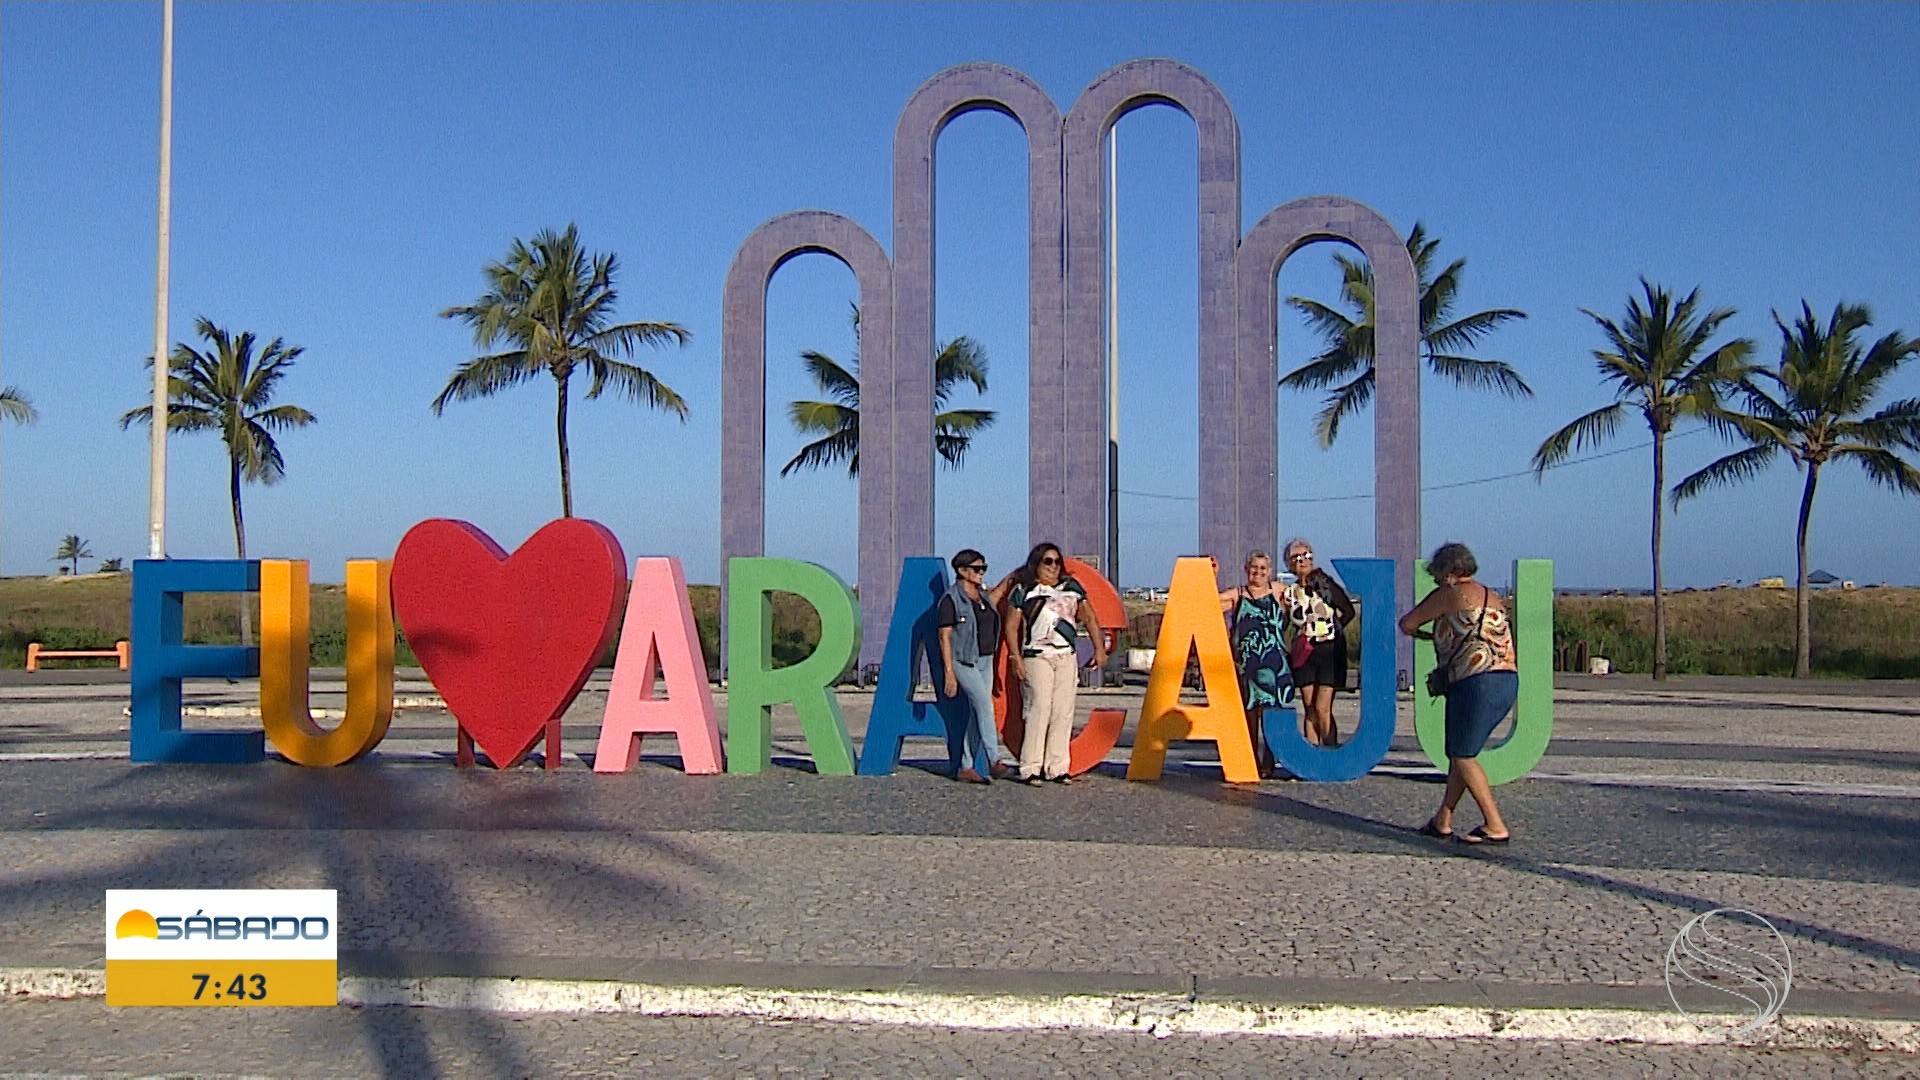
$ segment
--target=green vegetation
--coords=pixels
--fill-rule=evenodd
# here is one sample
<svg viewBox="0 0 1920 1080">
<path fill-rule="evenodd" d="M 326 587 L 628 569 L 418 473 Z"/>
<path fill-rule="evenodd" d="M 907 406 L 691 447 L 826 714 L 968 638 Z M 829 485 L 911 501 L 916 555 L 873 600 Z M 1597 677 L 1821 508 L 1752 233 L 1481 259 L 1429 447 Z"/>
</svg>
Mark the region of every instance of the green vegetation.
<svg viewBox="0 0 1920 1080">
<path fill-rule="evenodd" d="M 857 340 L 851 370 L 822 353 L 806 349 L 801 355 L 810 376 L 830 401 L 799 400 L 789 403 L 789 419 L 799 434 L 821 436 L 804 447 L 779 471 L 782 477 L 801 469 L 822 468 L 845 460 L 849 477 L 857 477 L 859 466 L 859 413 L 860 403 L 858 337 L 860 314 L 857 304 L 851 310 Z M 935 359 L 935 450 L 950 467 L 959 467 L 976 434 L 993 424 L 995 412 L 977 409 L 944 410 L 955 387 L 962 381 L 972 384 L 977 393 L 987 391 L 988 362 L 983 346 L 963 335 L 942 346 Z"/>
<path fill-rule="evenodd" d="M 1334 255 L 1343 275 L 1342 299 L 1352 311 L 1351 316 L 1308 298 L 1290 297 L 1288 302 L 1326 342 L 1326 350 L 1280 380 L 1280 386 L 1301 391 L 1333 388 L 1316 419 L 1316 432 L 1322 448 L 1333 445 L 1342 420 L 1369 405 L 1375 388 L 1375 299 L 1373 271 L 1367 261 L 1344 254 Z M 1437 275 L 1431 273 L 1439 241 L 1426 235 L 1423 223 L 1417 222 L 1405 242 L 1419 283 L 1421 348 L 1430 370 L 1458 385 L 1495 390 L 1509 397 L 1529 397 L 1533 391 L 1515 369 L 1503 362 L 1462 355 L 1504 322 L 1528 317 L 1516 309 L 1492 309 L 1454 319 L 1453 311 L 1463 276 L 1465 259 L 1456 259 Z"/>
<path fill-rule="evenodd" d="M 1740 384 L 1750 410 L 1725 417 L 1749 445 L 1710 464 L 1677 484 L 1671 495 L 1675 506 L 1713 486 L 1731 484 L 1754 476 L 1784 450 L 1805 476 L 1796 531 L 1797 562 L 1794 676 L 1810 677 L 1811 623 L 1809 596 L 1807 539 L 1820 468 L 1830 461 L 1855 463 L 1875 482 L 1905 494 L 1920 494 L 1920 470 L 1897 453 L 1903 449 L 1920 449 L 1920 398 L 1897 401 L 1870 416 L 1863 416 L 1887 379 L 1920 352 L 1920 342 L 1894 331 L 1865 349 L 1854 338 L 1872 324 L 1867 307 L 1838 304 L 1824 329 L 1803 300 L 1802 315 L 1791 329 L 1774 314 L 1783 341 L 1777 370 L 1756 372 Z"/>
<path fill-rule="evenodd" d="M 430 407 L 437 417 L 449 402 L 482 398 L 547 372 L 556 380 L 556 418 L 563 516 L 573 517 L 568 429 L 569 384 L 576 367 L 591 375 L 586 400 L 597 399 L 609 385 L 632 400 L 674 413 L 684 423 L 690 411 L 684 399 L 643 367 L 619 361 L 609 354 L 632 355 L 641 347 L 672 343 L 684 346 L 692 335 L 672 322 L 611 323 L 618 263 L 615 254 L 591 254 L 582 247 L 576 225 L 569 224 L 564 234 L 542 229 L 530 244 L 516 239 L 505 261 L 483 268 L 489 290 L 472 304 L 446 309 L 441 317 L 461 320 L 471 327 L 476 348 L 485 350 L 504 342 L 508 349 L 462 362 Z"/>
<path fill-rule="evenodd" d="M 246 331 L 235 337 L 203 316 L 196 319 L 196 333 L 214 347 L 205 354 L 184 343 L 176 344 L 169 362 L 167 425 L 169 432 L 218 431 L 228 451 L 230 500 L 238 559 L 247 558 L 241 481 L 270 485 L 283 478 L 286 465 L 273 434 L 315 423 L 315 415 L 296 405 L 270 405 L 278 384 L 304 350 L 274 337 L 255 358 L 256 335 Z M 122 430 L 136 423 L 152 424 L 151 404 L 127 411 L 120 419 Z M 251 643 L 252 612 L 244 602 L 236 607 L 241 643 Z"/>
<path fill-rule="evenodd" d="M 1795 598 L 1788 590 L 1745 588 L 1676 593 L 1668 597 L 1670 673 L 1785 676 L 1793 674 Z M 1920 589 L 1887 587 L 1815 593 L 1810 603 L 1812 630 L 1820 645 L 1812 657 L 1812 675 L 1827 678 L 1920 678 Z M 1651 597 L 1562 597 L 1555 602 L 1555 644 L 1589 643 L 1592 655 L 1608 657 L 1617 672 L 1648 673 L 1653 659 Z"/>
<path fill-rule="evenodd" d="M 1700 355 L 1723 322 L 1734 316 L 1731 307 L 1700 312 L 1697 288 L 1675 304 L 1671 292 L 1641 277 L 1644 299 L 1630 297 L 1625 320 L 1620 324 L 1589 310 L 1583 310 L 1601 329 L 1610 347 L 1592 352 L 1601 378 L 1614 387 L 1616 401 L 1577 418 L 1543 441 L 1532 461 L 1536 477 L 1587 445 L 1596 445 L 1612 437 L 1631 412 L 1641 416 L 1653 436 L 1652 574 L 1653 592 L 1652 677 L 1664 678 L 1669 664 L 1662 562 L 1662 509 L 1666 497 L 1665 444 L 1677 421 L 1692 418 L 1717 423 L 1723 415 L 1721 398 L 1750 372 L 1745 362 L 1753 342 L 1740 338 Z"/>
</svg>

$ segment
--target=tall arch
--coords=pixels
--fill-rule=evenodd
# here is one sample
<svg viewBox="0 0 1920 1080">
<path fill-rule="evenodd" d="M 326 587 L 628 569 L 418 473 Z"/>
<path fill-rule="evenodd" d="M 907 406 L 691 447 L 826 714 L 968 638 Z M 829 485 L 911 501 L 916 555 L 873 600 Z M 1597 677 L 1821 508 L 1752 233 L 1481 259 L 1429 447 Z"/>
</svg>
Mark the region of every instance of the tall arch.
<svg viewBox="0 0 1920 1080">
<path fill-rule="evenodd" d="M 885 449 L 892 426 L 893 281 L 891 264 L 884 250 L 856 221 L 835 213 L 814 210 L 789 213 L 770 219 L 747 236 L 730 265 L 723 288 L 721 529 L 722 582 L 728 558 L 763 555 L 765 538 L 766 365 L 765 332 L 766 291 L 773 274 L 795 256 L 818 252 L 836 257 L 854 272 L 860 295 L 860 351 L 861 421 L 863 452 L 871 447 L 865 436 L 874 432 Z M 896 583 L 898 557 L 894 544 L 894 490 L 890 454 L 862 452 L 858 486 L 858 578 L 863 627 L 860 664 L 877 663 Z"/>
<path fill-rule="evenodd" d="M 1058 415 L 1063 385 L 1064 305 L 1061 116 L 1052 99 L 1026 75 L 998 64 L 972 63 L 946 69 L 925 82 L 908 100 L 897 125 L 894 144 L 895 354 L 894 428 L 891 436 L 898 517 L 894 523 L 903 554 L 933 554 L 934 272 L 935 149 L 940 133 L 955 117 L 984 108 L 1012 117 L 1026 133 L 1029 170 L 1029 403 L 1034 414 Z M 1029 424 L 1029 521 L 1065 520 L 1064 447 L 1059 427 L 1038 423 Z"/>
<path fill-rule="evenodd" d="M 1395 604 L 1402 611 L 1412 604 L 1414 561 L 1420 557 L 1420 428 L 1419 283 L 1404 240 L 1384 217 L 1362 203 L 1340 196 L 1317 196 L 1289 202 L 1267 213 L 1240 243 L 1238 257 L 1238 407 L 1235 411 L 1239 457 L 1234 551 L 1276 550 L 1278 483 L 1277 418 L 1277 276 L 1284 262 L 1301 246 L 1334 240 L 1356 247 L 1371 263 L 1375 285 L 1375 556 L 1396 559 Z M 1401 638 L 1399 667 L 1412 671 L 1412 641 Z"/>
<path fill-rule="evenodd" d="M 1053 535 L 1073 554 L 1104 551 L 1107 477 L 1106 461 L 1104 321 L 1103 141 L 1114 123 L 1132 109 L 1155 103 L 1173 104 L 1194 120 L 1198 138 L 1199 356 L 1199 518 L 1201 551 L 1231 565 L 1235 495 L 1234 430 L 1220 419 L 1240 412 L 1235 400 L 1235 255 L 1240 237 L 1240 164 L 1237 122 L 1223 94 L 1212 82 L 1190 67 L 1169 59 L 1141 59 L 1120 64 L 1095 79 L 1082 93 L 1065 119 L 1066 293 L 1065 382 L 1063 408 L 1049 417 L 1035 416 L 1035 424 L 1056 420 L 1065 443 L 1066 517 L 1032 522 L 1033 531 Z"/>
</svg>

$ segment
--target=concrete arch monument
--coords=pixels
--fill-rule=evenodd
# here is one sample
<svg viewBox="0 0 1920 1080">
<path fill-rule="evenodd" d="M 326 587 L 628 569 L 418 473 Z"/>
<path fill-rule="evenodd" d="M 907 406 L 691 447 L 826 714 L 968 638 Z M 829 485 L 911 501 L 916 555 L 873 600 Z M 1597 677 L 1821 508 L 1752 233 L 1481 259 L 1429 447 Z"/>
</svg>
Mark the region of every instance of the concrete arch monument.
<svg viewBox="0 0 1920 1080">
<path fill-rule="evenodd" d="M 1358 249 L 1371 265 L 1375 283 L 1375 552 L 1396 558 L 1395 595 L 1402 604 L 1412 597 L 1414 564 L 1420 548 L 1419 283 L 1403 239 L 1381 215 L 1361 203 L 1340 196 L 1317 196 L 1289 202 L 1267 213 L 1240 243 L 1237 262 L 1238 295 L 1237 390 L 1234 441 L 1239 463 L 1232 551 L 1277 550 L 1278 468 L 1277 386 L 1277 276 L 1285 261 L 1302 247 L 1318 242 L 1342 242 Z M 1411 671 L 1412 640 L 1400 638 L 1400 667 Z"/>
<path fill-rule="evenodd" d="M 934 250 L 935 148 L 941 132 L 955 117 L 984 108 L 1007 115 L 1020 125 L 1027 138 L 1029 174 L 1029 403 L 1034 414 L 1059 415 L 1063 391 L 1064 300 L 1061 114 L 1051 98 L 1025 74 L 997 64 L 976 63 L 949 68 L 925 82 L 907 102 L 896 129 L 893 158 L 895 287 L 896 447 L 902 456 L 894 466 L 900 502 L 896 529 L 903 538 L 921 545 L 907 554 L 932 553 L 934 460 L 933 444 Z M 1029 529 L 1068 518 L 1061 428 L 1036 424 L 1029 427 Z"/>
<path fill-rule="evenodd" d="M 722 558 L 763 554 L 765 530 L 765 292 L 769 278 L 785 260 L 806 252 L 831 253 L 853 269 L 860 286 L 862 423 L 858 551 L 863 665 L 878 661 L 903 557 L 933 554 L 934 151 L 940 132 L 953 118 L 976 109 L 996 110 L 1019 121 L 1028 138 L 1030 234 L 1029 538 L 1057 540 L 1070 552 L 1090 553 L 1103 547 L 1106 515 L 1104 139 L 1119 117 L 1146 104 L 1171 104 L 1197 125 L 1199 192 L 1199 549 L 1232 567 L 1247 549 L 1275 547 L 1278 498 L 1276 276 L 1284 260 L 1304 244 L 1328 240 L 1350 243 L 1370 259 L 1378 282 L 1375 555 L 1397 559 L 1395 604 L 1410 603 L 1412 563 L 1420 555 L 1418 284 L 1402 239 L 1381 215 L 1350 199 L 1316 196 L 1272 210 L 1242 241 L 1239 133 L 1233 112 L 1217 86 L 1177 60 L 1143 59 L 1120 64 L 1093 80 L 1063 119 L 1048 95 L 1022 73 L 992 63 L 946 69 L 915 90 L 896 125 L 894 150 L 893 262 L 860 225 L 835 213 L 809 211 L 779 216 L 750 233 L 729 269 L 724 293 Z"/>
<path fill-rule="evenodd" d="M 894 584 L 880 580 L 898 573 L 893 514 L 896 499 L 891 464 L 896 459 L 892 404 L 893 296 L 892 267 L 885 251 L 859 223 L 836 213 L 814 210 L 788 213 L 769 220 L 750 233 L 731 262 L 723 290 L 721 535 L 723 568 L 732 557 L 764 555 L 765 540 L 766 374 L 765 326 L 766 292 L 771 278 L 783 264 L 802 254 L 825 253 L 850 267 L 858 283 L 862 449 L 858 493 L 858 574 L 863 628 L 873 632 L 886 627 Z"/>
<path fill-rule="evenodd" d="M 1131 110 L 1152 104 L 1169 104 L 1185 112 L 1195 122 L 1198 148 L 1199 415 L 1217 420 L 1235 412 L 1234 265 L 1240 234 L 1241 193 L 1239 135 L 1235 117 L 1220 89 L 1193 68 L 1169 59 L 1140 59 L 1117 65 L 1094 80 L 1082 93 L 1065 120 L 1066 292 L 1065 408 L 1056 416 L 1066 442 L 1067 512 L 1058 536 L 1070 552 L 1104 550 L 1107 484 L 1104 211 L 1104 140 L 1114 123 Z M 1237 565 L 1231 542 L 1234 494 L 1234 436 L 1230 423 L 1199 424 L 1199 549 L 1227 566 Z"/>
</svg>

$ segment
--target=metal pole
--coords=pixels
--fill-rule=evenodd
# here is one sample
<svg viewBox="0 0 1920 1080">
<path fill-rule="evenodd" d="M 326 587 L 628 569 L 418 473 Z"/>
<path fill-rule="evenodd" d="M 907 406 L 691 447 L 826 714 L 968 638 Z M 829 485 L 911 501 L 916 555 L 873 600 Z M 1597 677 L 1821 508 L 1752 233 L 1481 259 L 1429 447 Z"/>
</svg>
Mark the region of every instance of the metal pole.
<svg viewBox="0 0 1920 1080">
<path fill-rule="evenodd" d="M 1106 577 L 1117 587 L 1121 586 L 1119 562 L 1120 511 L 1119 498 L 1119 443 L 1120 421 L 1118 350 L 1117 169 L 1117 126 L 1109 128 L 1108 201 L 1107 251 L 1108 255 L 1108 372 L 1109 392 L 1107 417 L 1109 431 L 1107 556 Z"/>
<path fill-rule="evenodd" d="M 163 0 L 163 20 L 157 256 L 150 468 L 149 558 L 165 559 L 166 442 L 168 427 L 170 215 L 173 39 L 173 0 Z"/>
</svg>

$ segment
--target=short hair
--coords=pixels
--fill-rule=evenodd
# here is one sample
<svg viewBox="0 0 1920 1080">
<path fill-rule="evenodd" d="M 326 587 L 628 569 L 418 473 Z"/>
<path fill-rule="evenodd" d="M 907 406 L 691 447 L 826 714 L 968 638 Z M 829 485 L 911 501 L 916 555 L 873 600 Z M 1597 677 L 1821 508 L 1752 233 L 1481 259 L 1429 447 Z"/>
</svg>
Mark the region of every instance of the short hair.
<svg viewBox="0 0 1920 1080">
<path fill-rule="evenodd" d="M 1478 564 L 1472 552 L 1465 544 L 1457 542 L 1447 542 L 1438 547 L 1427 561 L 1430 575 L 1437 579 L 1444 577 L 1471 577 L 1478 571 Z"/>
<path fill-rule="evenodd" d="M 1282 547 L 1283 557 L 1289 558 L 1296 547 L 1306 547 L 1310 552 L 1313 545 L 1304 536 L 1297 536 L 1288 540 Z"/>
<path fill-rule="evenodd" d="M 957 552 L 950 560 L 951 567 L 956 571 L 978 562 L 985 562 L 983 554 L 975 549 L 965 548 Z"/>
<path fill-rule="evenodd" d="M 1249 565 L 1256 560 L 1265 560 L 1271 565 L 1272 559 L 1264 550 L 1254 550 L 1249 552 L 1243 565 Z"/>
</svg>

